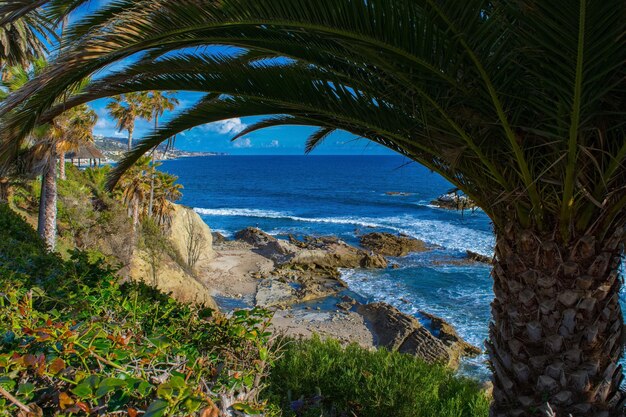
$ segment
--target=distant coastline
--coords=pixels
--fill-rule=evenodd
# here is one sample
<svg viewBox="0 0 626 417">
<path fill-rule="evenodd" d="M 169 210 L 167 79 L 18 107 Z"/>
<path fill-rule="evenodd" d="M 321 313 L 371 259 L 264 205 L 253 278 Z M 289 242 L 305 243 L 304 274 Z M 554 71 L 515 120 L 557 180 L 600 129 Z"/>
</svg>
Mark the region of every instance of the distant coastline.
<svg viewBox="0 0 626 417">
<path fill-rule="evenodd" d="M 96 136 L 94 140 L 96 146 L 106 157 L 106 162 L 117 162 L 122 159 L 127 150 L 127 138 Z M 173 160 L 182 158 L 193 157 L 222 156 L 228 155 L 227 153 L 213 152 L 196 152 L 180 150 L 174 147 L 167 148 L 167 152 L 165 152 L 166 148 L 166 145 L 160 145 L 157 152 L 156 159 L 160 161 L 167 160 Z"/>
</svg>

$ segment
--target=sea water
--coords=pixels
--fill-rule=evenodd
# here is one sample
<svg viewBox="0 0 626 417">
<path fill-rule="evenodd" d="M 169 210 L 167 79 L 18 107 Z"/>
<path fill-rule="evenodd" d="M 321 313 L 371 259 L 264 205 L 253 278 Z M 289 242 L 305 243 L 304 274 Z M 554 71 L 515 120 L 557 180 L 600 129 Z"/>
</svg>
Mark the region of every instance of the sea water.
<svg viewBox="0 0 626 417">
<path fill-rule="evenodd" d="M 229 236 L 246 227 L 254 226 L 279 237 L 310 235 L 335 235 L 352 244 L 358 244 L 358 235 L 378 231 L 405 234 L 422 240 L 436 247 L 433 251 L 392 259 L 400 268 L 381 270 L 344 270 L 343 278 L 351 290 L 367 301 L 384 301 L 407 313 L 417 316 L 423 311 L 437 315 L 454 325 L 460 335 L 474 345 L 482 347 L 487 336 L 490 317 L 490 303 L 493 297 L 489 266 L 481 264 L 459 266 L 449 260 L 462 260 L 467 250 L 489 256 L 493 255 L 494 237 L 490 218 L 480 210 L 464 212 L 437 208 L 431 205 L 432 201 L 454 187 L 440 176 L 417 164 L 399 156 L 216 156 L 165 161 L 161 169 L 179 176 L 179 182 L 184 186 L 182 203 L 195 209 L 213 230 Z M 461 372 L 484 380 L 489 375 L 484 356 L 462 362 Z"/>
</svg>

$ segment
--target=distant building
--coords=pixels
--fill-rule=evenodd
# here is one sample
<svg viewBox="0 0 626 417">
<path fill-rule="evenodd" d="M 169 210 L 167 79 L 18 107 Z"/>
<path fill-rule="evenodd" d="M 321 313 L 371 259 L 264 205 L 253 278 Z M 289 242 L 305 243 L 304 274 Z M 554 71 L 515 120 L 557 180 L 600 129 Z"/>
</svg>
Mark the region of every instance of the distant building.
<svg viewBox="0 0 626 417">
<path fill-rule="evenodd" d="M 106 159 L 106 156 L 92 143 L 88 143 L 81 146 L 77 151 L 71 152 L 66 153 L 66 161 L 70 160 L 72 164 L 77 165 L 79 168 L 83 166 L 89 167 L 94 166 L 100 166 L 103 159 Z"/>
</svg>

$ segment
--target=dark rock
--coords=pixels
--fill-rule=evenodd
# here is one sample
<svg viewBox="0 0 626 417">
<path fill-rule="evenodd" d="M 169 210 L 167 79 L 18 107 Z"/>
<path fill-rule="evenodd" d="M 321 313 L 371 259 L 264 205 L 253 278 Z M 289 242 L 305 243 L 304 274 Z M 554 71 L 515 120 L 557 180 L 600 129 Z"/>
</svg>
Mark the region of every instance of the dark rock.
<svg viewBox="0 0 626 417">
<path fill-rule="evenodd" d="M 450 192 L 439 197 L 431 202 L 431 204 L 437 207 L 452 210 L 462 210 L 469 209 L 473 210 L 477 208 L 476 203 L 466 196 L 460 195 L 456 192 Z"/>
<path fill-rule="evenodd" d="M 466 252 L 469 260 L 475 262 L 483 263 L 492 264 L 492 258 L 487 256 L 476 253 L 468 250 Z"/>
<path fill-rule="evenodd" d="M 228 240 L 224 235 L 218 232 L 212 232 L 213 242 L 213 243 L 218 245 L 227 242 Z"/>
<path fill-rule="evenodd" d="M 442 363 L 447 364 L 451 362 L 451 358 L 449 350 L 444 343 L 433 335 L 413 317 L 405 314 L 385 303 L 374 303 L 358 306 L 357 310 L 370 324 L 376 339 L 377 346 L 413 355 L 429 363 Z"/>
<path fill-rule="evenodd" d="M 405 353 L 411 354 L 429 363 L 443 363 L 456 368 L 462 356 L 474 356 L 480 353 L 479 349 L 464 341 L 456 332 L 453 327 L 442 319 L 426 313 L 421 313 L 431 321 L 435 335 L 425 327 L 415 318 L 401 312 L 397 309 L 385 303 L 374 303 L 365 305 L 359 305 L 356 310 L 368 321 L 375 336 L 377 346 L 383 347 Z"/>
<path fill-rule="evenodd" d="M 264 246 L 271 242 L 275 242 L 277 239 L 271 236 L 259 229 L 250 227 L 240 231 L 235 234 L 235 239 L 245 242 L 253 246 Z"/>
<path fill-rule="evenodd" d="M 451 361 L 457 365 L 461 357 L 468 356 L 472 357 L 480 354 L 481 350 L 477 347 L 472 345 L 461 338 L 456 331 L 453 326 L 440 317 L 421 311 L 420 314 L 430 320 L 432 328 L 437 335 L 438 339 L 442 341 L 449 349 L 451 353 Z"/>
<path fill-rule="evenodd" d="M 371 233 L 361 237 L 360 242 L 361 246 L 373 251 L 378 254 L 385 256 L 389 256 L 398 257 L 405 256 L 412 252 L 423 252 L 429 250 L 428 246 L 423 241 L 402 235 L 398 236 L 388 233 Z"/>
</svg>

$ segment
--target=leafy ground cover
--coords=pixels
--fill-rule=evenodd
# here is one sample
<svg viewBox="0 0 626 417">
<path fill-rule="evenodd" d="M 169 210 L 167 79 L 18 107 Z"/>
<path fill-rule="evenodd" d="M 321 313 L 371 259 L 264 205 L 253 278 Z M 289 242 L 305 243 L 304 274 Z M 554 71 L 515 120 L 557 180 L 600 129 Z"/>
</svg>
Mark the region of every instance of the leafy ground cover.
<svg viewBox="0 0 626 417">
<path fill-rule="evenodd" d="M 0 390 L 0 416 L 74 415 L 119 413 L 133 417 L 141 414 L 148 417 L 187 415 L 217 416 L 220 409 L 230 407 L 253 413 L 266 407 L 256 399 L 270 359 L 268 326 L 269 314 L 259 310 L 241 311 L 228 318 L 214 312 L 183 305 L 144 285 L 128 283 L 120 284 L 114 272 L 95 256 L 76 251 L 67 262 L 53 254 L 48 254 L 32 229 L 6 206 L 0 206 Z"/>
</svg>

